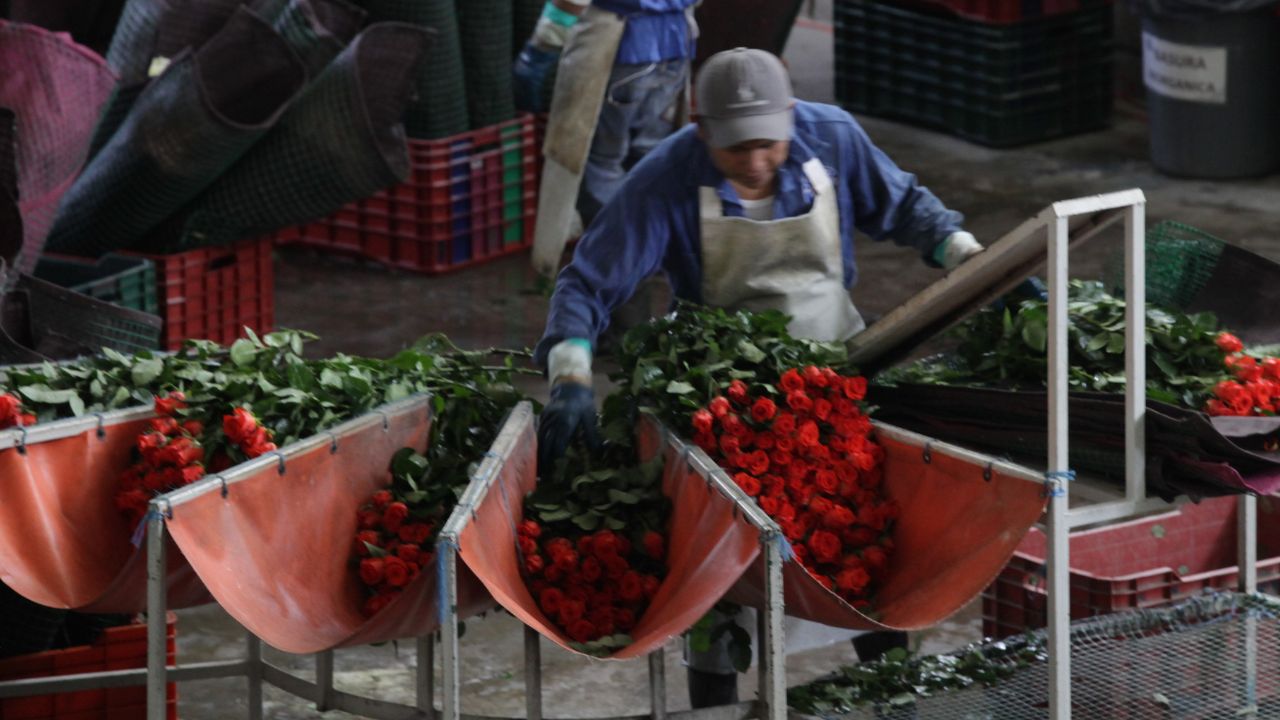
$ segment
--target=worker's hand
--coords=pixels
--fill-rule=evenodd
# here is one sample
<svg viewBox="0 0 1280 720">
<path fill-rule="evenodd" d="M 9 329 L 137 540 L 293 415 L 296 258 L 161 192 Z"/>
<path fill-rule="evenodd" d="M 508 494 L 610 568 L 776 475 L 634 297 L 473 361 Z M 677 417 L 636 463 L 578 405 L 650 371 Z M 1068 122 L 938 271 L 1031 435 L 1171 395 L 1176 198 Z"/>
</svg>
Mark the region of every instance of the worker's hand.
<svg viewBox="0 0 1280 720">
<path fill-rule="evenodd" d="M 540 49 L 532 41 L 525 44 L 514 65 L 513 90 L 516 108 L 527 112 L 540 113 L 548 112 L 546 86 L 548 78 L 559 59 L 559 50 L 551 51 Z"/>
<path fill-rule="evenodd" d="M 934 259 L 946 270 L 951 270 L 982 251 L 983 247 L 972 234 L 964 231 L 951 233 L 934 252 Z"/>
<path fill-rule="evenodd" d="M 552 471 L 557 460 L 562 457 L 572 441 L 580 431 L 589 448 L 598 449 L 601 444 L 593 391 L 589 385 L 570 380 L 563 380 L 552 387 L 550 401 L 541 414 L 538 430 L 538 474 L 542 476 Z"/>
</svg>

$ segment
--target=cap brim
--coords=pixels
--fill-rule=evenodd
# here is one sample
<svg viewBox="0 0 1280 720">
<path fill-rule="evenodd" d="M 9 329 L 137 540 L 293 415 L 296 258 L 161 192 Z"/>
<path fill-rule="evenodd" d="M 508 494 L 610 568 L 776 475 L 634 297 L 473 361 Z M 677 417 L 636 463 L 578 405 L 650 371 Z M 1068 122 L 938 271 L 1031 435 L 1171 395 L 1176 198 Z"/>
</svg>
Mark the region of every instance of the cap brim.
<svg viewBox="0 0 1280 720">
<path fill-rule="evenodd" d="M 789 109 L 782 112 L 725 119 L 705 117 L 701 119 L 707 130 L 709 145 L 718 148 L 723 148 L 754 140 L 766 140 L 781 141 L 790 139 L 793 125 L 793 111 Z"/>
</svg>

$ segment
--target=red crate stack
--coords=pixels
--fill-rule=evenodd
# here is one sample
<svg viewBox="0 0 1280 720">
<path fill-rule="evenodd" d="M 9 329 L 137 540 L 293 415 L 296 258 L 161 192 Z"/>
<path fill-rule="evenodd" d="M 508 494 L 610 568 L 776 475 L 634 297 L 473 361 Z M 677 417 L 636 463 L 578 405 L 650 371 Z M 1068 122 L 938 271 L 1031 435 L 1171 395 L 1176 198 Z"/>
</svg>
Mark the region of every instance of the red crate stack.
<svg viewBox="0 0 1280 720">
<path fill-rule="evenodd" d="M 277 233 L 277 241 L 359 256 L 395 267 L 431 274 L 450 271 L 527 249 L 532 243 L 537 197 L 537 151 L 533 115 L 523 114 L 513 120 L 438 140 L 409 140 L 411 168 L 407 181 L 352 204 L 321 220 Z"/>
<path fill-rule="evenodd" d="M 243 240 L 230 245 L 199 248 L 172 254 L 141 254 L 155 264 L 158 288 L 157 297 L 160 314 L 164 322 L 161 348 L 169 350 L 179 349 L 185 339 L 205 339 L 227 344 L 243 336 L 246 326 L 257 332 L 271 331 L 274 322 L 272 249 L 274 236 Z"/>
<path fill-rule="evenodd" d="M 1211 588 L 1231 590 L 1238 584 L 1236 498 L 1222 497 L 1185 505 L 1175 511 L 1070 534 L 1070 573 L 1071 619 L 1077 619 L 1132 609 L 1167 606 Z M 1006 567 L 982 595 L 984 635 L 999 638 L 1046 626 L 1047 610 L 1046 564 L 1047 540 L 1042 532 L 1030 530 Z M 1259 592 L 1280 592 L 1280 521 L 1280 501 L 1265 497 L 1259 501 L 1257 564 Z"/>
<path fill-rule="evenodd" d="M 61 676 L 84 673 L 145 668 L 147 657 L 147 631 L 144 623 L 106 629 L 94 644 L 0 659 L 0 681 Z M 146 687 L 134 686 L 69 692 L 0 699 L 0 718 L 7 720 L 146 720 Z M 176 619 L 171 612 L 168 616 L 166 645 L 168 664 L 175 663 Z M 174 682 L 167 685 L 166 718 L 177 719 L 177 692 Z"/>
</svg>

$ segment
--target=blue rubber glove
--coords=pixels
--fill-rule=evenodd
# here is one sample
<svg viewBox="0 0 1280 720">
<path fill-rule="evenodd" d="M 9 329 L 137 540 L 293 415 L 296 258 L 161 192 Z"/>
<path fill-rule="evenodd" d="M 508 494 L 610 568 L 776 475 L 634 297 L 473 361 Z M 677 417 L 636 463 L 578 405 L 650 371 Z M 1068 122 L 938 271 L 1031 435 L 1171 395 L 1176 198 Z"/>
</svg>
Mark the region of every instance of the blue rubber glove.
<svg viewBox="0 0 1280 720">
<path fill-rule="evenodd" d="M 556 461 L 562 457 L 575 436 L 581 432 L 586 443 L 593 451 L 601 446 L 593 389 L 582 383 L 567 381 L 559 383 L 552 388 L 549 403 L 544 409 L 539 420 L 538 435 L 539 450 L 538 469 L 540 477 L 551 471 Z"/>
<path fill-rule="evenodd" d="M 528 112 L 540 113 L 549 111 L 547 99 L 549 95 L 545 87 L 549 76 L 559 60 L 559 52 L 552 52 L 540 49 L 531 42 L 527 42 L 515 61 L 513 72 L 513 94 L 517 109 Z"/>
</svg>

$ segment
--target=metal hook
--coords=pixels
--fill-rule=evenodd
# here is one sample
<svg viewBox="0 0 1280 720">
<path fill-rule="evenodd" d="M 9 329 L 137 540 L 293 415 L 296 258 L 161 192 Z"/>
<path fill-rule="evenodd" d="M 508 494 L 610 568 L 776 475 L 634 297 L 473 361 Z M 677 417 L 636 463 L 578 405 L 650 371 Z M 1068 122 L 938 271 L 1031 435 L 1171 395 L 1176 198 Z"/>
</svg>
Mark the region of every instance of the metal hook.
<svg viewBox="0 0 1280 720">
<path fill-rule="evenodd" d="M 988 462 L 984 469 L 983 473 L 983 477 L 985 481 L 990 482 L 993 477 L 993 462 Z"/>
<path fill-rule="evenodd" d="M 278 474 L 282 476 L 286 474 L 286 460 L 283 452 L 279 451 L 275 451 L 273 454 L 277 455 L 278 461 Z"/>
<path fill-rule="evenodd" d="M 931 448 L 931 442 L 926 442 L 922 453 L 922 457 L 925 464 L 931 464 L 932 459 Z"/>
<path fill-rule="evenodd" d="M 229 492 L 227 482 L 224 476 L 218 475 L 221 485 L 221 497 L 225 499 L 228 497 Z"/>
<path fill-rule="evenodd" d="M 330 450 L 329 448 L 330 454 L 335 454 L 338 452 L 339 448 L 336 434 L 330 431 L 329 434 L 331 438 Z"/>
<path fill-rule="evenodd" d="M 173 511 L 172 504 L 170 500 L 164 497 L 164 502 L 166 506 L 166 509 L 164 513 L 165 518 L 169 520 L 173 520 Z"/>
<path fill-rule="evenodd" d="M 28 432 L 25 425 L 19 425 L 18 429 L 20 433 L 18 443 L 16 447 L 17 452 L 21 455 L 26 455 L 27 451 L 26 446 L 26 441 Z"/>
<path fill-rule="evenodd" d="M 382 419 L 382 428 L 385 432 L 389 430 L 389 418 L 385 411 L 380 410 L 378 411 Z"/>
<path fill-rule="evenodd" d="M 96 435 L 99 440 L 105 439 L 106 433 L 104 425 L 105 421 L 105 415 L 101 412 L 92 413 L 97 417 L 98 421 L 96 431 Z"/>
</svg>

